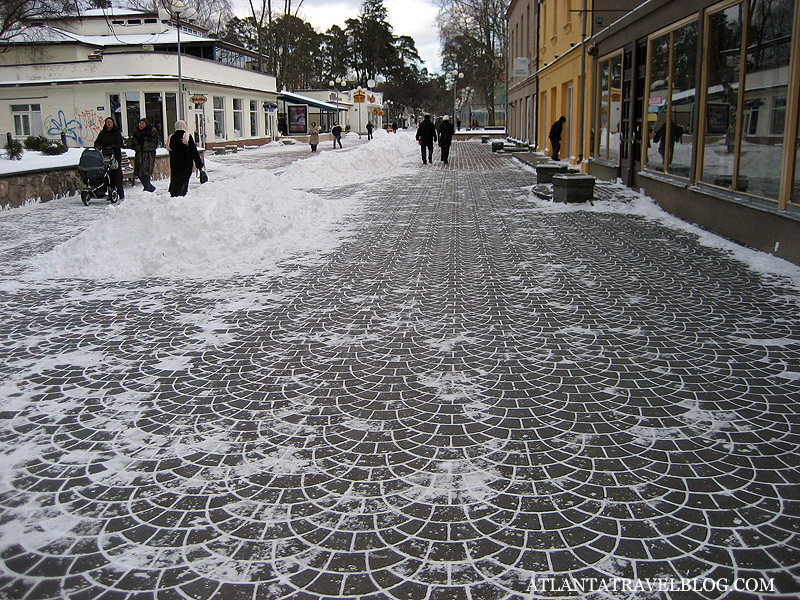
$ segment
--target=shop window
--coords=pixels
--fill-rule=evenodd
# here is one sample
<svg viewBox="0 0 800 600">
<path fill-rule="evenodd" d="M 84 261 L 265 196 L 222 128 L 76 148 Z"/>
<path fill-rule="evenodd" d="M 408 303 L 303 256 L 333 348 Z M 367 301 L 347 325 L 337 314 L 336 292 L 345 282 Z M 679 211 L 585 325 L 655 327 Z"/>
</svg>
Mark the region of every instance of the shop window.
<svg viewBox="0 0 800 600">
<path fill-rule="evenodd" d="M 669 173 L 681 177 L 689 177 L 694 143 L 693 120 L 696 102 L 696 68 L 698 23 L 692 22 L 652 39 L 650 43 L 650 78 L 647 106 L 647 138 L 646 169 Z"/>
<path fill-rule="evenodd" d="M 782 125 L 785 115 L 785 100 L 788 88 L 788 71 L 786 67 L 789 62 L 794 4 L 794 0 L 751 0 L 747 23 L 747 48 L 745 58 L 744 91 L 742 98 L 743 111 L 747 121 L 743 121 L 743 133 L 738 153 L 739 164 L 738 168 L 737 189 L 777 201 L 780 190 L 781 169 L 773 167 L 781 164 L 784 149 L 780 141 L 770 136 L 777 121 L 781 122 L 781 137 L 783 133 Z M 777 107 L 779 113 L 768 114 Z M 782 109 L 780 103 L 778 99 L 783 99 Z"/>
<path fill-rule="evenodd" d="M 177 103 L 177 93 L 165 93 L 166 128 L 162 133 L 165 140 L 167 137 L 178 118 Z"/>
<path fill-rule="evenodd" d="M 233 134 L 235 138 L 243 138 L 243 100 L 235 98 L 233 100 Z"/>
<path fill-rule="evenodd" d="M 795 117 L 798 123 L 797 132 L 797 138 L 794 145 L 796 151 L 795 155 L 794 178 L 794 182 L 791 193 L 790 202 L 800 205 L 800 103 L 798 103 L 798 113 Z"/>
<path fill-rule="evenodd" d="M 38 136 L 43 134 L 40 104 L 23 104 L 21 105 L 11 105 L 11 109 L 13 118 L 15 136 L 20 137 L 25 137 L 34 135 Z"/>
<path fill-rule="evenodd" d="M 214 114 L 214 135 L 216 140 L 225 140 L 225 122 L 224 97 L 213 96 Z"/>
<path fill-rule="evenodd" d="M 151 125 L 153 125 L 161 137 L 164 131 L 163 113 L 162 106 L 162 97 L 160 93 L 145 93 L 145 115 Z"/>
<path fill-rule="evenodd" d="M 597 157 L 619 163 L 621 139 L 622 88 L 622 55 L 618 54 L 600 62 L 600 73 L 599 102 L 600 106 L 597 130 Z"/>
<path fill-rule="evenodd" d="M 139 92 L 126 92 L 125 95 L 127 124 L 127 134 L 130 135 L 137 126 L 141 116 L 141 101 Z"/>
<path fill-rule="evenodd" d="M 257 103 L 254 99 L 249 101 L 250 115 L 250 133 L 251 137 L 258 137 L 257 116 Z"/>
</svg>

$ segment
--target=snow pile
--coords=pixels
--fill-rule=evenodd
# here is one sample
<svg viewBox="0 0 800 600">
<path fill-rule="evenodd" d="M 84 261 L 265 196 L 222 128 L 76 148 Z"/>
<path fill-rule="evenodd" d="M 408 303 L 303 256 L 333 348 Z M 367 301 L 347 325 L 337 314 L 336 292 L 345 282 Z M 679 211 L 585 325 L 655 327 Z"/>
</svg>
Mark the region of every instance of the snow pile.
<svg viewBox="0 0 800 600">
<path fill-rule="evenodd" d="M 277 259 L 295 252 L 321 250 L 334 246 L 341 235 L 333 230 L 353 206 L 352 202 L 323 199 L 317 195 L 293 189 L 268 170 L 257 169 L 240 172 L 238 176 L 210 181 L 201 187 L 194 178 L 187 197 L 169 198 L 165 190 L 108 207 L 104 215 L 76 237 L 35 259 L 36 275 L 43 277 L 132 279 L 153 276 L 168 277 L 213 278 L 254 272 L 274 267 Z"/>
<path fill-rule="evenodd" d="M 383 130 L 376 130 L 372 141 L 352 150 L 347 149 L 347 137 L 343 142 L 343 149 L 332 152 L 323 152 L 313 159 L 293 162 L 280 177 L 289 181 L 291 185 L 301 185 L 307 188 L 316 188 L 333 187 L 366 182 L 390 175 L 395 176 L 402 174 L 402 166 L 408 163 L 410 158 L 414 157 L 417 144 L 410 130 L 395 134 L 390 134 Z M 320 145 L 333 144 L 329 140 Z"/>
</svg>

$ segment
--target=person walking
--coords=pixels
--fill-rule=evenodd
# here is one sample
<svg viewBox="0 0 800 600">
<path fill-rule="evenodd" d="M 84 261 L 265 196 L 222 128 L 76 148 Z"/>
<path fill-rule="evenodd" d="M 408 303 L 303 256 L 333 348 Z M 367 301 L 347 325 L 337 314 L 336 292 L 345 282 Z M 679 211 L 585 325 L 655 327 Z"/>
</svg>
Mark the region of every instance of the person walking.
<svg viewBox="0 0 800 600">
<path fill-rule="evenodd" d="M 564 125 L 567 121 L 566 117 L 562 116 L 551 126 L 548 138 L 551 142 L 552 150 L 552 160 L 559 161 L 559 156 L 561 143 L 561 139 Z"/>
<path fill-rule="evenodd" d="M 398 127 L 397 122 L 392 122 L 392 127 L 393 133 L 397 133 L 397 131 Z"/>
<path fill-rule="evenodd" d="M 188 131 L 187 123 L 181 119 L 175 122 L 175 130 L 168 140 L 167 145 L 170 155 L 170 161 L 171 175 L 169 189 L 170 195 L 173 197 L 186 195 L 194 164 L 198 170 L 205 169 L 192 135 Z"/>
<path fill-rule="evenodd" d="M 438 142 L 441 149 L 441 160 L 444 164 L 448 164 L 449 153 L 454 133 L 453 123 L 452 125 L 449 115 L 445 115 L 439 129 L 439 140 Z"/>
<path fill-rule="evenodd" d="M 316 152 L 319 141 L 320 128 L 317 126 L 316 122 L 312 122 L 309 131 L 309 141 L 311 148 L 311 152 Z"/>
<path fill-rule="evenodd" d="M 366 124 L 366 127 L 368 135 L 368 140 L 374 139 L 372 134 L 374 127 L 374 126 L 371 122 L 371 121 Z"/>
<path fill-rule="evenodd" d="M 416 133 L 416 138 L 420 143 L 422 159 L 423 164 L 427 164 L 430 160 L 432 164 L 433 144 L 437 139 L 436 129 L 431 119 L 430 114 L 426 114 L 419 126 Z M 426 149 L 427 151 L 427 160 L 426 157 Z"/>
<path fill-rule="evenodd" d="M 460 118 L 457 117 L 456 120 L 456 127 L 457 131 L 460 131 L 461 127 L 461 122 Z"/>
<path fill-rule="evenodd" d="M 143 186 L 144 191 L 153 192 L 157 189 L 151 182 L 151 178 L 153 174 L 155 166 L 156 150 L 159 144 L 159 138 L 157 130 L 150 124 L 146 118 L 141 118 L 136 129 L 132 136 L 131 147 L 135 152 L 134 169 L 134 176 L 139 178 Z"/>
<path fill-rule="evenodd" d="M 105 154 L 111 152 L 116 163 L 116 168 L 108 170 L 111 184 L 117 191 L 119 199 L 124 199 L 123 181 L 121 164 L 122 156 L 121 152 L 124 142 L 121 130 L 117 127 L 113 118 L 109 117 L 105 119 L 104 128 L 99 132 L 95 140 L 94 147 L 101 150 Z M 111 189 L 108 189 L 108 199 L 111 200 L 112 196 Z"/>
<path fill-rule="evenodd" d="M 333 138 L 333 148 L 336 149 L 337 142 L 340 148 L 342 148 L 341 137 L 342 133 L 342 129 L 340 125 L 339 125 L 337 121 L 331 131 Z"/>
</svg>

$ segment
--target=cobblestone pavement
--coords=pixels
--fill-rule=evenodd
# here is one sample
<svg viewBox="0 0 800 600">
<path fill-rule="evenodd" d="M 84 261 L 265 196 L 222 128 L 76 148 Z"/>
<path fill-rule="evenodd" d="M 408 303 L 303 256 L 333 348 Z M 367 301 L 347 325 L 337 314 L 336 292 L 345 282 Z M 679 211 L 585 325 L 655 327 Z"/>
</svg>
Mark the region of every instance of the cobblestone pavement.
<svg viewBox="0 0 800 600">
<path fill-rule="evenodd" d="M 363 600 L 478 600 L 548 598 L 797 598 L 800 593 L 800 303 L 796 289 L 776 278 L 764 278 L 687 232 L 623 213 L 542 211 L 525 196 L 535 177 L 508 156 L 493 156 L 486 144 L 456 143 L 449 165 L 422 166 L 415 181 L 387 179 L 371 185 L 363 220 L 344 244 L 323 258 L 290 260 L 281 274 L 204 282 L 19 282 L 21 253 L 45 250 L 69 233 L 25 209 L 0 216 L 2 243 L 0 469 L 0 597 L 26 599 Z M 689 585 L 680 579 L 701 577 L 687 590 L 640 591 L 632 584 Z M 775 592 L 719 591 L 738 578 L 737 586 L 773 585 Z M 88 214 L 77 206 L 69 219 Z"/>
</svg>

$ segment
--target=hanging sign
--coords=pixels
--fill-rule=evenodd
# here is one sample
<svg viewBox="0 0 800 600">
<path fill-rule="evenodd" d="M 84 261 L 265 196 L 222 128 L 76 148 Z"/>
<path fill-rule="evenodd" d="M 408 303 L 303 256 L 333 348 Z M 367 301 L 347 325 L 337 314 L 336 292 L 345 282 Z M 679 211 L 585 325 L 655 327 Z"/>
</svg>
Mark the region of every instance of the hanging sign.
<svg viewBox="0 0 800 600">
<path fill-rule="evenodd" d="M 365 100 L 366 96 L 364 92 L 360 92 L 356 91 L 353 96 L 353 99 L 355 103 L 361 103 L 365 102 Z"/>
<path fill-rule="evenodd" d="M 207 101 L 207 97 L 202 95 L 193 95 L 195 96 L 191 96 L 190 101 L 195 104 L 203 104 Z"/>
</svg>

